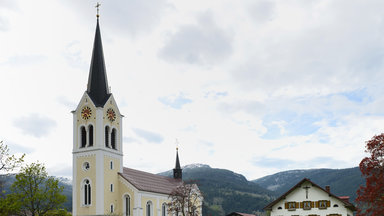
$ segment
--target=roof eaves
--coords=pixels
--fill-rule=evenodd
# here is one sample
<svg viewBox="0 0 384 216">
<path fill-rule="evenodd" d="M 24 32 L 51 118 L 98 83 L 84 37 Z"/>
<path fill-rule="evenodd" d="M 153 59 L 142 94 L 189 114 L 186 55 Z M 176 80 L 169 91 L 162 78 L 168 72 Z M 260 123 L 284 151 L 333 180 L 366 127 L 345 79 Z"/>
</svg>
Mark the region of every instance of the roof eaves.
<svg viewBox="0 0 384 216">
<path fill-rule="evenodd" d="M 339 197 L 327 191 L 318 185 L 307 178 L 305 178 L 303 179 L 289 190 L 274 201 L 269 204 L 262 209 L 267 210 L 271 210 L 273 205 L 274 205 L 278 202 L 283 199 L 285 199 L 286 196 L 306 181 L 310 182 L 312 185 L 320 189 L 329 194 L 329 196 L 331 196 L 339 200 L 343 203 L 344 203 L 345 207 L 353 211 L 356 211 L 356 207 L 352 204 L 339 198 Z"/>
</svg>

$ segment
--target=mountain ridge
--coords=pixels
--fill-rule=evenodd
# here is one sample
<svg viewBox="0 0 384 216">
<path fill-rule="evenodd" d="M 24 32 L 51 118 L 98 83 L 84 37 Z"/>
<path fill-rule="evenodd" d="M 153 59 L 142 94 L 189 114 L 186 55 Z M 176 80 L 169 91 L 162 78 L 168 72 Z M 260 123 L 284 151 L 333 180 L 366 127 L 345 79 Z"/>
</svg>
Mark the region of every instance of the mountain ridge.
<svg viewBox="0 0 384 216">
<path fill-rule="evenodd" d="M 360 171 L 357 167 L 342 169 L 331 169 L 327 168 L 317 169 L 301 169 L 284 171 L 269 175 L 253 180 L 248 180 L 241 174 L 226 169 L 214 168 L 205 164 L 190 164 L 183 167 L 183 180 L 197 183 L 204 196 L 203 215 L 225 215 L 234 212 L 258 213 L 269 203 L 287 191 L 304 178 L 308 178 L 315 183 L 322 187 L 330 184 L 332 193 L 338 196 L 350 196 L 350 201 L 353 203 L 356 197 L 356 192 L 359 186 L 365 182 L 361 175 Z M 63 193 L 68 197 L 64 207 L 68 210 L 72 209 L 72 187 L 70 179 L 62 177 L 56 177 L 64 188 Z M 8 193 L 10 186 L 14 180 L 14 175 L 0 176 L 0 180 L 3 180 L 5 189 Z M 157 174 L 172 177 L 173 171 L 169 170 Z"/>
</svg>

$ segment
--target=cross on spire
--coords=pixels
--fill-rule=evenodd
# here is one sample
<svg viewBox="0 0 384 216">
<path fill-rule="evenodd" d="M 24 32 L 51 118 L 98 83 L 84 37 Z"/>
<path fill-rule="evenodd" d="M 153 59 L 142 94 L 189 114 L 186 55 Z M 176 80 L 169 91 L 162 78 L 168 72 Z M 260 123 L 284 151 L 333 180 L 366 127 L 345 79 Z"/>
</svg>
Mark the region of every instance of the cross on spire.
<svg viewBox="0 0 384 216">
<path fill-rule="evenodd" d="M 98 1 L 95 7 L 97 8 L 97 13 L 96 17 L 99 18 L 99 8 L 101 5 Z"/>
</svg>

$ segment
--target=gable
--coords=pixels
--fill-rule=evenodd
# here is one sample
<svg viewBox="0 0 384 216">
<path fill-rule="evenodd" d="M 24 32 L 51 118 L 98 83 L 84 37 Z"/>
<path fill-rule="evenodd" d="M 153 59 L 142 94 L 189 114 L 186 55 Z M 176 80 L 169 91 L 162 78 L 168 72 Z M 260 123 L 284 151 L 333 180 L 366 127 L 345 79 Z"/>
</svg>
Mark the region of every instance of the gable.
<svg viewBox="0 0 384 216">
<path fill-rule="evenodd" d="M 304 202 L 309 200 L 311 208 L 317 208 L 321 205 L 325 204 L 326 208 L 331 206 L 335 204 L 341 207 L 346 207 L 352 211 L 356 211 L 356 208 L 352 204 L 329 192 L 325 190 L 319 186 L 308 179 L 305 178 L 297 184 L 288 191 L 274 201 L 267 205 L 263 210 L 272 210 L 272 208 L 277 208 L 288 209 L 290 205 L 294 208 L 303 208 Z"/>
</svg>

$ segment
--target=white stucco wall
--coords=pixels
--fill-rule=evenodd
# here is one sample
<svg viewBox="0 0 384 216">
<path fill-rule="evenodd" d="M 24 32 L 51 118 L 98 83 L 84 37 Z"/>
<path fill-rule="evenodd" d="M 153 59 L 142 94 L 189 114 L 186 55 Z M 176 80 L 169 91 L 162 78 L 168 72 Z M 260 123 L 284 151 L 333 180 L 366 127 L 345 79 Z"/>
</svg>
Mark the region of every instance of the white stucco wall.
<svg viewBox="0 0 384 216">
<path fill-rule="evenodd" d="M 311 214 L 321 216 L 327 216 L 331 214 L 338 214 L 344 216 L 353 216 L 353 212 L 345 207 L 344 203 L 338 199 L 330 195 L 326 192 L 314 186 L 309 182 L 304 182 L 302 185 L 294 190 L 281 200 L 272 207 L 271 216 L 306 216 Z M 298 202 L 309 201 L 316 202 L 320 200 L 325 200 L 330 201 L 330 207 L 324 209 L 320 209 L 315 206 L 309 210 L 305 210 L 299 206 L 300 207 L 293 210 L 286 209 L 285 203 L 290 202 Z M 308 190 L 308 198 L 307 193 L 305 187 L 310 187 Z"/>
</svg>

